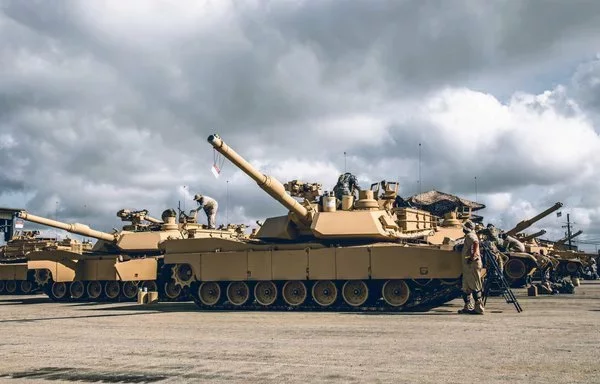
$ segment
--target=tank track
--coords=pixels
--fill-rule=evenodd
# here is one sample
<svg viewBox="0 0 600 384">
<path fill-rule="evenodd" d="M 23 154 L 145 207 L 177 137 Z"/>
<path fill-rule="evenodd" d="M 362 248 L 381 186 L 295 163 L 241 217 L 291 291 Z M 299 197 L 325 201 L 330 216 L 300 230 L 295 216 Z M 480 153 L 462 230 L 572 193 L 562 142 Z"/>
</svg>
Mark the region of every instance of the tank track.
<svg viewBox="0 0 600 384">
<path fill-rule="evenodd" d="M 331 312 L 386 312 L 427 311 L 440 306 L 461 296 L 461 289 L 460 282 L 448 285 L 441 284 L 440 281 L 434 281 L 423 287 L 411 283 L 411 295 L 407 303 L 397 307 L 389 305 L 382 297 L 375 300 L 370 300 L 362 306 L 352 306 L 344 302 L 340 294 L 334 304 L 325 307 L 316 303 L 309 293 L 304 303 L 297 306 L 290 306 L 279 296 L 274 304 L 266 306 L 260 304 L 251 296 L 247 303 L 239 306 L 229 303 L 226 297 L 218 304 L 210 306 L 204 305 L 198 297 L 198 283 L 194 283 L 190 288 L 190 296 L 201 311 L 230 311 L 234 310 L 249 311 L 308 311 Z M 224 293 L 229 282 L 220 282 Z M 337 281 L 336 285 L 340 286 L 341 282 Z M 282 282 L 278 282 L 278 290 Z M 374 286 L 381 288 L 379 283 Z"/>
</svg>

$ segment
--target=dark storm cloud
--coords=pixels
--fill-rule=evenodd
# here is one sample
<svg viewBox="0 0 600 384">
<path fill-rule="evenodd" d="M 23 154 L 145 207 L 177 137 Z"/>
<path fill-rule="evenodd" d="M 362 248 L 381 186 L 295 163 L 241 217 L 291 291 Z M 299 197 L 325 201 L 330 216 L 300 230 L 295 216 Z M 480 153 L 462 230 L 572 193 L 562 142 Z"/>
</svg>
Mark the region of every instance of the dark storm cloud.
<svg viewBox="0 0 600 384">
<path fill-rule="evenodd" d="M 535 75 L 561 69 L 564 64 L 595 54 L 600 35 L 599 2 L 430 1 L 350 2 L 337 1 L 236 3 L 219 2 L 187 5 L 156 2 L 2 2 L 0 6 L 0 145 L 0 181 L 3 188 L 0 197 L 14 191 L 26 191 L 30 210 L 50 215 L 58 207 L 60 218 L 88 222 L 107 230 L 116 224 L 114 212 L 121 208 L 148 208 L 156 216 L 183 197 L 181 186 L 187 185 L 192 196 L 198 190 L 225 202 L 228 179 L 231 221 L 249 221 L 286 212 L 239 172 L 227 165 L 216 182 L 208 170 L 214 159 L 205 137 L 219 131 L 229 144 L 261 168 L 285 180 L 302 177 L 319 180 L 328 190 L 343 167 L 342 153 L 347 150 L 350 169 L 359 174 L 364 185 L 382 178 L 403 180 L 402 191 L 407 194 L 416 192 L 418 143 L 423 142 L 423 186 L 472 195 L 474 174 L 479 176 L 479 193 L 523 192 L 531 200 L 538 198 L 529 186 L 560 189 L 566 179 L 582 165 L 580 156 L 562 166 L 562 158 L 535 149 L 535 137 L 526 134 L 525 125 L 536 119 L 554 126 L 554 142 L 560 142 L 560 130 L 598 107 L 592 69 L 580 68 L 569 93 L 562 94 L 552 84 L 546 84 L 556 102 L 538 98 L 501 103 L 492 96 L 496 90 L 525 91 Z M 468 125 L 464 104 L 479 103 L 473 113 L 484 134 L 455 124 Z M 591 142 L 581 156 L 585 157 L 595 141 L 581 133 L 571 147 Z M 449 105 L 447 114 L 423 105 L 437 99 Z M 504 129 L 489 115 L 509 108 Z M 466 94 L 451 89 L 466 86 L 485 91 L 491 95 Z M 575 184 L 596 188 L 589 175 Z M 561 116 L 555 120 L 544 115 L 548 110 Z"/>
</svg>

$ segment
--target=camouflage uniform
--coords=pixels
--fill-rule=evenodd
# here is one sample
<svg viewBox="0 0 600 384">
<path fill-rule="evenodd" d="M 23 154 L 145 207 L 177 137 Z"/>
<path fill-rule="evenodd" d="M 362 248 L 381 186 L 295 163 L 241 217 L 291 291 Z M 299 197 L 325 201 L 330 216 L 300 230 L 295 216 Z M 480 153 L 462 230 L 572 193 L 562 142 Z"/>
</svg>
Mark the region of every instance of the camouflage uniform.
<svg viewBox="0 0 600 384">
<path fill-rule="evenodd" d="M 207 196 L 197 195 L 193 198 L 198 204 L 198 209 L 202 208 L 207 216 L 208 222 L 208 229 L 216 229 L 216 216 L 218 208 L 218 204 L 216 200 Z"/>
<path fill-rule="evenodd" d="M 482 292 L 483 286 L 481 275 L 482 267 L 482 263 L 479 245 L 479 240 L 474 230 L 474 225 L 469 221 L 464 224 L 465 237 L 462 252 L 462 281 L 463 299 L 465 303 L 464 308 L 458 313 L 468 313 L 483 314 L 484 312 Z M 471 300 L 472 296 L 475 300 L 474 307 Z"/>
<path fill-rule="evenodd" d="M 336 198 L 341 201 L 344 195 L 350 195 L 354 196 L 356 191 L 360 189 L 357 179 L 355 176 L 348 172 L 347 172 L 339 176 L 338 181 L 336 185 L 333 190 Z"/>
<path fill-rule="evenodd" d="M 488 245 L 497 262 L 500 271 L 504 271 L 504 264 L 508 261 L 508 257 L 500 252 L 499 245 L 501 244 L 501 240 L 499 236 L 499 231 L 494 225 L 490 223 L 486 228 L 476 233 L 480 233 L 486 236 L 488 241 Z"/>
</svg>

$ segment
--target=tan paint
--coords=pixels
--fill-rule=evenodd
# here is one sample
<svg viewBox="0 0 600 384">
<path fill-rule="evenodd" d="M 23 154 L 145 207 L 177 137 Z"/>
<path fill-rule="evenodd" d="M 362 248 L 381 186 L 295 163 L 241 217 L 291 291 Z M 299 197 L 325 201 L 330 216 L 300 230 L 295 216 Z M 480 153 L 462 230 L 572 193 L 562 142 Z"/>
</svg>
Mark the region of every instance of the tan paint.
<svg viewBox="0 0 600 384">
<path fill-rule="evenodd" d="M 245 251 L 167 255 L 165 259 L 165 264 L 190 264 L 194 273 L 194 278 L 199 281 L 288 280 L 345 280 L 370 279 L 453 279 L 461 276 L 461 261 L 459 252 L 443 251 L 433 247 L 411 247 L 388 243 L 370 246 L 285 250 L 261 251 Z M 516 257 L 531 259 L 531 255 L 518 255 Z"/>
<path fill-rule="evenodd" d="M 308 253 L 304 250 L 281 250 L 272 252 L 272 272 L 274 280 L 304 280 L 307 278 L 308 258 Z"/>
<path fill-rule="evenodd" d="M 27 280 L 27 271 L 28 273 L 27 263 L 19 263 L 17 264 L 0 264 L 0 280 Z"/>
<path fill-rule="evenodd" d="M 260 281 L 265 280 L 273 280 L 272 265 L 272 255 L 271 251 L 254 251 L 252 252 L 247 252 L 248 262 L 248 279 Z"/>
</svg>

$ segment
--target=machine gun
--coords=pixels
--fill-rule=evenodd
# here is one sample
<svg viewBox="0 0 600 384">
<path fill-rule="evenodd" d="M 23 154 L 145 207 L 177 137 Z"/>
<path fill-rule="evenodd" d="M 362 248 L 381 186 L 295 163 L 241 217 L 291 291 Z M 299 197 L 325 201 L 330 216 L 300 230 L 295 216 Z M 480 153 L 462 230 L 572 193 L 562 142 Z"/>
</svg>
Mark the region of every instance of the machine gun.
<svg viewBox="0 0 600 384">
<path fill-rule="evenodd" d="M 484 305 L 486 305 L 488 296 L 495 291 L 499 291 L 505 299 L 506 303 L 514 305 L 518 313 L 522 312 L 523 310 L 511 289 L 509 284 L 505 278 L 503 273 L 498 264 L 495 256 L 488 245 L 482 244 L 481 248 L 484 264 L 486 268 L 486 274 L 483 295 Z"/>
</svg>

